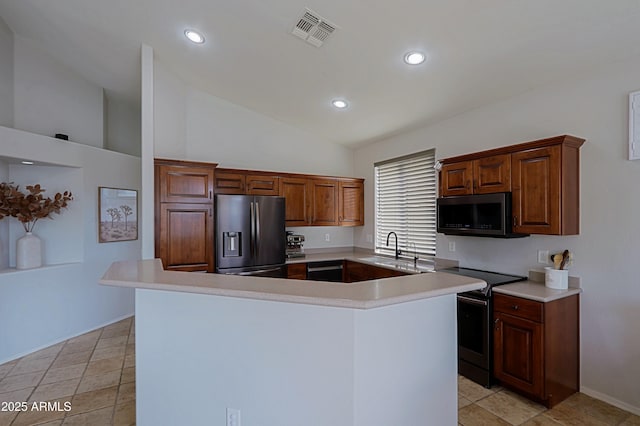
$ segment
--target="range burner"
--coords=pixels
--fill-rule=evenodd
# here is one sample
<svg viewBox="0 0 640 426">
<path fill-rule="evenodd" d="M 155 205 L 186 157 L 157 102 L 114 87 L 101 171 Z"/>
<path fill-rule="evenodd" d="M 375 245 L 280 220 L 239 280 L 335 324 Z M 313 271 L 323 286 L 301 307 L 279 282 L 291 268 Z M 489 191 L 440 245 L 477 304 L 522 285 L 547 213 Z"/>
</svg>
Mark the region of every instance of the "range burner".
<svg viewBox="0 0 640 426">
<path fill-rule="evenodd" d="M 482 295 L 485 297 L 489 297 L 491 288 L 495 286 L 526 280 L 528 277 L 480 270 L 468 268 L 454 267 L 443 269 L 439 271 L 466 276 L 483 280 L 487 282 L 487 286 L 483 289 L 470 292 L 470 295 Z"/>
</svg>

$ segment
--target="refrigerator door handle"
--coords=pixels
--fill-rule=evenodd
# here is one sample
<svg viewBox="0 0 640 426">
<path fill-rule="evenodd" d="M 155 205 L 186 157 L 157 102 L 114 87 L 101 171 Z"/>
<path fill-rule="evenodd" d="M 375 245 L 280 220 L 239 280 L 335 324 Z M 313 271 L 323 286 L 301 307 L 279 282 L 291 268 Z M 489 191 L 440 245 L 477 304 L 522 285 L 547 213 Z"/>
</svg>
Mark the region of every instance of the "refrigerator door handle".
<svg viewBox="0 0 640 426">
<path fill-rule="evenodd" d="M 250 252 L 252 257 L 254 256 L 255 244 L 255 215 L 254 202 L 250 202 Z"/>
<path fill-rule="evenodd" d="M 256 201 L 255 204 L 255 232 L 254 236 L 255 240 L 255 253 L 257 257 L 259 254 L 259 246 L 258 242 L 260 241 L 260 217 L 259 202 Z"/>
</svg>

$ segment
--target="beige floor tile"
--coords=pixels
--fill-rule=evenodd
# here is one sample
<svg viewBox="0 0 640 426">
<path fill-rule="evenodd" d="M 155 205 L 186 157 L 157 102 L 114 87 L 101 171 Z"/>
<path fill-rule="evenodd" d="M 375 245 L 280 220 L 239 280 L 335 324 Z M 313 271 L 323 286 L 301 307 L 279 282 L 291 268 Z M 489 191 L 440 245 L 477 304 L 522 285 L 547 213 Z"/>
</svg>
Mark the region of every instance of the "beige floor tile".
<svg viewBox="0 0 640 426">
<path fill-rule="evenodd" d="M 135 381 L 135 367 L 130 367 L 128 368 L 124 368 L 122 371 L 121 380 L 120 382 L 121 384 L 133 382 Z"/>
<path fill-rule="evenodd" d="M 113 407 L 115 404 L 118 391 L 118 386 L 113 386 L 113 387 L 77 394 L 72 398 L 72 409 L 69 415 L 74 415 L 108 407 Z"/>
<path fill-rule="evenodd" d="M 65 399 L 56 400 L 46 401 L 52 404 L 57 404 L 62 409 L 53 411 L 41 410 L 32 410 L 19 413 L 11 425 L 12 426 L 26 426 L 41 425 L 42 423 L 53 422 L 62 419 L 66 413 L 63 408 Z"/>
<path fill-rule="evenodd" d="M 89 360 L 92 354 L 91 350 L 85 351 L 67 354 L 60 354 L 52 364 L 51 368 L 55 368 L 66 367 L 70 366 L 84 363 L 88 363 Z"/>
<path fill-rule="evenodd" d="M 67 380 L 71 379 L 80 378 L 83 374 L 87 365 L 87 362 L 82 364 L 77 364 L 66 367 L 53 368 L 53 367 L 48 370 L 41 382 L 41 384 L 46 384 L 58 382 Z"/>
<path fill-rule="evenodd" d="M 119 384 L 120 378 L 120 370 L 109 372 L 104 374 L 92 376 L 84 376 L 81 381 L 77 391 L 79 393 L 87 392 L 100 389 L 116 386 Z"/>
<path fill-rule="evenodd" d="M 543 414 L 541 414 L 522 424 L 522 426 L 561 426 L 561 423 L 559 423 L 548 417 Z"/>
<path fill-rule="evenodd" d="M 95 350 L 118 346 L 126 346 L 127 342 L 127 335 L 123 335 L 125 336 L 121 336 L 106 338 L 102 338 L 98 340 Z"/>
<path fill-rule="evenodd" d="M 109 330 L 105 330 L 102 335 L 101 337 L 104 338 L 108 338 L 123 337 L 127 338 L 129 334 L 129 329 L 113 329 Z"/>
<path fill-rule="evenodd" d="M 0 402 L 17 403 L 27 402 L 29 396 L 34 388 L 29 388 L 3 393 L 0 394 Z M 2 409 L 6 409 L 7 411 L 0 410 L 0 426 L 8 426 L 23 408 L 19 405 L 17 408 L 15 405 L 11 406 L 4 406 L 3 404 Z"/>
<path fill-rule="evenodd" d="M 103 329 L 99 329 L 80 335 L 68 340 L 67 343 L 92 342 L 96 342 L 100 337 Z"/>
<path fill-rule="evenodd" d="M 458 391 L 460 395 L 473 402 L 477 401 L 495 393 L 495 389 L 488 389 L 484 387 L 473 382 L 465 377 L 459 376 L 458 379 Z"/>
<path fill-rule="evenodd" d="M 113 406 L 101 409 L 76 415 L 69 416 L 64 419 L 64 426 L 112 426 Z"/>
<path fill-rule="evenodd" d="M 632 414 L 624 420 L 621 424 L 620 426 L 640 426 L 640 416 L 634 415 Z"/>
<path fill-rule="evenodd" d="M 135 343 L 128 343 L 126 346 L 126 350 L 125 355 L 130 355 L 135 354 Z"/>
<path fill-rule="evenodd" d="M 39 372 L 23 374 L 14 376 L 8 376 L 0 381 L 0 393 L 33 387 L 37 386 L 40 381 L 44 375 L 46 371 L 39 371 Z"/>
<path fill-rule="evenodd" d="M 56 357 L 63 347 L 65 342 L 60 343 L 56 344 L 43 349 L 32 353 L 22 358 L 24 359 L 31 359 L 44 358 L 53 356 Z"/>
<path fill-rule="evenodd" d="M 54 383 L 39 385 L 30 397 L 30 401 L 40 402 L 41 401 L 47 401 L 70 397 L 75 394 L 77 388 L 81 378 L 76 378 L 68 380 Z M 64 401 L 70 401 L 71 397 Z"/>
<path fill-rule="evenodd" d="M 7 376 L 21 375 L 20 374 L 30 373 L 47 370 L 51 366 L 56 356 L 49 356 L 49 357 L 30 359 L 22 358 L 14 367 Z"/>
<path fill-rule="evenodd" d="M 508 391 L 504 390 L 487 397 L 476 402 L 476 404 L 495 415 L 514 425 L 519 425 L 541 413 L 547 409 L 543 406 L 535 403 Z"/>
<path fill-rule="evenodd" d="M 37 426 L 58 426 L 62 425 L 63 420 L 57 420 L 53 421 L 44 423 L 41 423 Z"/>
<path fill-rule="evenodd" d="M 9 374 L 9 373 L 18 362 L 18 360 L 14 360 L 16 361 L 11 361 L 4 364 L 0 365 L 0 380 Z"/>
<path fill-rule="evenodd" d="M 92 351 L 95 347 L 97 340 L 95 341 L 81 341 L 69 343 L 68 341 L 65 345 L 60 352 L 59 355 L 66 355 L 79 352 Z"/>
<path fill-rule="evenodd" d="M 131 354 L 133 355 L 126 355 L 125 358 L 124 364 L 124 368 L 135 367 L 136 364 L 135 359 L 135 354 Z"/>
<path fill-rule="evenodd" d="M 136 424 L 135 401 L 134 401 L 123 404 L 117 405 L 115 411 L 113 422 L 113 426 L 131 426 Z"/>
<path fill-rule="evenodd" d="M 561 403 L 552 409 L 545 412 L 544 415 L 565 426 L 604 426 L 608 424 L 590 416 L 581 410 Z"/>
<path fill-rule="evenodd" d="M 88 366 L 85 372 L 85 376 L 98 375 L 106 373 L 112 371 L 116 370 L 120 371 L 122 368 L 124 360 L 124 357 L 119 357 L 103 359 L 100 359 L 96 361 L 91 361 Z"/>
<path fill-rule="evenodd" d="M 621 409 L 582 393 L 576 393 L 560 404 L 566 406 L 574 408 L 578 410 L 583 414 L 608 424 L 619 424 L 628 417 L 630 413 Z"/>
<path fill-rule="evenodd" d="M 462 396 L 459 396 L 458 399 L 458 409 L 462 408 L 471 404 L 472 404 L 472 402 Z"/>
<path fill-rule="evenodd" d="M 458 420 L 461 425 L 466 426 L 512 426 L 508 422 L 487 411 L 475 404 L 471 404 L 459 410 Z"/>
<path fill-rule="evenodd" d="M 121 404 L 132 401 L 135 401 L 136 397 L 136 390 L 135 383 L 131 383 L 121 384 L 119 388 L 116 404 Z"/>
<path fill-rule="evenodd" d="M 101 349 L 96 349 L 93 353 L 90 360 L 93 361 L 110 358 L 119 357 L 124 357 L 126 348 L 123 346 L 115 346 L 117 347 L 112 347 Z"/>
</svg>

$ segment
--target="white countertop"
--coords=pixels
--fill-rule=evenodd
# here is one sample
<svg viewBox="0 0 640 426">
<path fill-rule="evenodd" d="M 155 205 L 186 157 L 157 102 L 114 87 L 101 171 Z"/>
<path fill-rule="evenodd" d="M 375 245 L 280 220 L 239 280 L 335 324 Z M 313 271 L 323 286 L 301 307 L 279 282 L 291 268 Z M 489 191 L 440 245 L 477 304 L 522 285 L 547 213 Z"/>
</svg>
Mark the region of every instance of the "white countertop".
<svg viewBox="0 0 640 426">
<path fill-rule="evenodd" d="M 174 291 L 285 302 L 363 309 L 373 308 L 422 299 L 480 289 L 486 286 L 485 281 L 442 272 L 415 273 L 411 275 L 352 283 L 339 283 L 286 279 L 189 272 L 165 271 L 159 258 L 151 260 L 114 262 L 100 280 L 101 284 L 113 286 Z M 375 256 L 350 253 L 342 256 L 328 255 L 332 259 L 343 259 L 356 260 Z M 314 254 L 314 259 L 307 258 L 298 260 L 302 262 L 316 261 Z"/>
<path fill-rule="evenodd" d="M 493 292 L 532 300 L 542 302 L 548 302 L 581 293 L 582 289 L 569 287 L 568 289 L 562 290 L 547 288 L 543 282 L 533 281 L 529 280 L 505 285 L 497 286 L 492 289 Z"/>
</svg>

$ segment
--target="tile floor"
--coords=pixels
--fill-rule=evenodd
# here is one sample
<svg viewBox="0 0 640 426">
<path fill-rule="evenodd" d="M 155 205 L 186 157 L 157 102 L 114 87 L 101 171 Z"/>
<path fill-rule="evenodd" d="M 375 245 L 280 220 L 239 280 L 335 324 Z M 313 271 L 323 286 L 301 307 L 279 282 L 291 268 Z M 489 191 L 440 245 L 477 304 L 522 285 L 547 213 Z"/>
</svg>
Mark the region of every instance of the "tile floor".
<svg viewBox="0 0 640 426">
<path fill-rule="evenodd" d="M 19 426 L 36 425 L 57 426 L 61 425 L 114 426 L 135 425 L 135 352 L 133 318 L 129 318 L 33 353 L 0 366 L 0 426 Z M 34 409 L 33 402 L 51 402 L 48 408 Z M 19 406 L 17 412 L 9 403 L 26 402 L 26 411 Z"/>
<path fill-rule="evenodd" d="M 0 403 L 26 402 L 30 409 L 33 403 L 43 401 L 53 403 L 54 410 L 0 411 L 0 426 L 22 426 L 31 425 L 54 426 L 66 425 L 107 426 L 135 425 L 135 363 L 134 322 L 132 317 L 98 330 L 93 331 L 10 362 L 0 365 Z M 550 410 L 497 386 L 489 390 L 460 376 L 458 380 L 459 398 L 459 424 L 465 426 L 521 425 L 528 426 L 602 426 L 606 425 L 640 426 L 640 417 L 582 394 L 576 394 Z M 70 411 L 65 411 L 65 403 L 70 404 Z"/>
</svg>

